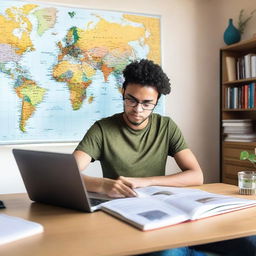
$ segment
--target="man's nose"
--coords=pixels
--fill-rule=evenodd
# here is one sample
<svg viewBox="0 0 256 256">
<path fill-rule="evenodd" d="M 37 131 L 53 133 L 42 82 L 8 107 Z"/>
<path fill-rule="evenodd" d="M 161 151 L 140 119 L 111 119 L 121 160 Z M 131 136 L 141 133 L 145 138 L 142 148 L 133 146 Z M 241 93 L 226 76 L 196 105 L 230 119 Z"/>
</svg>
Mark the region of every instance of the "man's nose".
<svg viewBox="0 0 256 256">
<path fill-rule="evenodd" d="M 142 104 L 141 103 L 137 103 L 137 104 L 134 108 L 135 111 L 138 112 L 142 112 L 143 111 Z"/>
</svg>

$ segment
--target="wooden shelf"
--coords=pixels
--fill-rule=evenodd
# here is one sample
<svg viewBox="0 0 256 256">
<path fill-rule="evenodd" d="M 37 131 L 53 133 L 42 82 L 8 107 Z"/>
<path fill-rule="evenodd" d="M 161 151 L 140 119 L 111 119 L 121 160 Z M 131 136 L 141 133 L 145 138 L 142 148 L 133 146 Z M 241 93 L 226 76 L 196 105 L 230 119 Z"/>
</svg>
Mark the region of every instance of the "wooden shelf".
<svg viewBox="0 0 256 256">
<path fill-rule="evenodd" d="M 246 145 L 248 147 L 256 147 L 256 141 L 254 142 L 235 142 L 227 141 L 223 141 L 223 146 L 235 146 L 242 147 L 240 146 L 244 147 Z"/>
<path fill-rule="evenodd" d="M 248 112 L 249 111 L 254 112 L 252 111 L 256 111 L 256 108 L 253 108 L 249 109 L 222 109 L 222 111 L 229 112 L 236 112 L 247 111 Z"/>
<path fill-rule="evenodd" d="M 231 81 L 223 82 L 223 85 L 230 85 L 228 86 L 243 84 L 254 82 L 256 81 L 256 77 L 254 77 L 252 78 L 244 79 Z"/>
<path fill-rule="evenodd" d="M 252 39 L 242 41 L 225 47 L 221 48 L 222 51 L 236 51 L 240 52 L 249 50 L 253 49 L 256 50 L 256 38 L 252 38 Z"/>
<path fill-rule="evenodd" d="M 224 47 L 220 49 L 220 79 L 221 77 L 220 86 L 220 100 L 221 98 L 220 107 L 220 170 L 221 182 L 225 182 L 233 184 L 237 184 L 237 172 L 241 170 L 249 170 L 253 169 L 249 162 L 240 160 L 240 152 L 244 150 L 255 153 L 256 142 L 241 142 L 223 141 L 224 137 L 222 124 L 222 120 L 227 119 L 252 119 L 256 121 L 256 107 L 252 108 L 244 108 L 228 109 L 223 107 L 228 105 L 224 103 L 227 99 L 226 95 L 228 87 L 230 87 L 232 91 L 234 87 L 238 87 L 238 91 L 244 88 L 243 86 L 251 83 L 256 83 L 256 77 L 251 78 L 228 81 L 228 77 L 226 63 L 226 57 L 233 57 L 236 61 L 246 55 L 250 53 L 256 54 L 256 38 L 244 41 Z M 240 104 L 242 104 L 246 101 L 244 99 L 241 101 L 241 98 L 232 98 L 233 102 L 240 101 Z M 234 77 L 238 77 L 236 73 Z"/>
</svg>

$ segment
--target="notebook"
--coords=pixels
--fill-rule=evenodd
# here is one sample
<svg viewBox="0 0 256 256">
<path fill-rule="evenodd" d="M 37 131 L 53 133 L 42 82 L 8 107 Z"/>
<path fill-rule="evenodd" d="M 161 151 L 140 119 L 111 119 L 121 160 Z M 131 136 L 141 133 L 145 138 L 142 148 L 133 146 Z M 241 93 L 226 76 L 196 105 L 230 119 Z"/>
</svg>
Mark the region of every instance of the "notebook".
<svg viewBox="0 0 256 256">
<path fill-rule="evenodd" d="M 41 224 L 26 220 L 22 218 L 11 216 L 4 214 L 0 214 L 0 245 L 1 245 L 20 239 L 37 234 L 43 232 L 43 227 Z"/>
<path fill-rule="evenodd" d="M 86 212 L 92 212 L 99 209 L 102 202 L 112 199 L 106 196 L 100 196 L 94 193 L 89 196 L 77 166 L 76 160 L 72 154 L 57 153 L 38 151 L 19 149 L 13 149 L 13 153 L 23 180 L 26 189 L 29 197 L 33 201 L 69 208 Z"/>
</svg>

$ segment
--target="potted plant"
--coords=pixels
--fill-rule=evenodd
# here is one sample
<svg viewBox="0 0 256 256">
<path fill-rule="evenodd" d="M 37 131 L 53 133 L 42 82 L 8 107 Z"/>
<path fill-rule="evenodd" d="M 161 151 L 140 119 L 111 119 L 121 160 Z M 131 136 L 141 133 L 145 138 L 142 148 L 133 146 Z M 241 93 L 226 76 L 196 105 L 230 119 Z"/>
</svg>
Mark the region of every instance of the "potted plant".
<svg viewBox="0 0 256 256">
<path fill-rule="evenodd" d="M 255 194 L 256 190 L 256 172 L 248 171 L 242 171 L 238 173 L 238 182 L 240 194 Z M 243 151 L 241 152 L 240 153 L 240 160 L 247 160 L 251 162 L 254 167 L 256 167 L 256 155 L 247 151 Z"/>
</svg>

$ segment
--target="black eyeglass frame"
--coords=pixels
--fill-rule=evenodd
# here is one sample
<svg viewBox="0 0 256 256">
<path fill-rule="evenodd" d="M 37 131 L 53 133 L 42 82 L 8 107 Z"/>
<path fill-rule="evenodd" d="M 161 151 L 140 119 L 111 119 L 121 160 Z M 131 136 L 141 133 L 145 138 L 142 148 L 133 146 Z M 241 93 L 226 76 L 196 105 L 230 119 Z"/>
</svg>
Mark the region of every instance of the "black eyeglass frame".
<svg viewBox="0 0 256 256">
<path fill-rule="evenodd" d="M 152 103 L 148 102 L 143 102 L 143 101 L 141 102 L 136 99 L 124 97 L 123 98 L 125 105 L 129 106 L 130 107 L 137 107 L 138 105 L 139 104 L 140 104 L 143 110 L 154 110 L 154 108 L 155 108 L 157 104 Z M 149 105 L 149 107 L 146 106 L 146 108 L 144 104 Z"/>
</svg>

